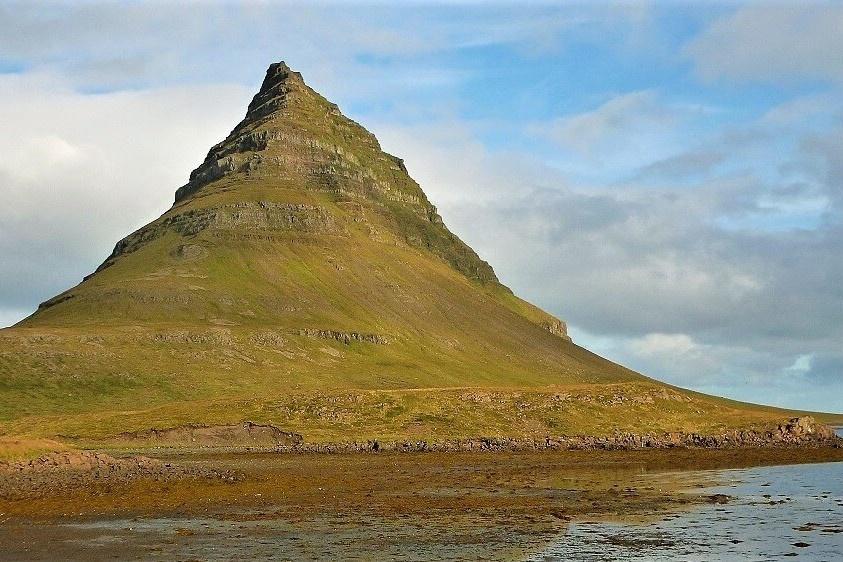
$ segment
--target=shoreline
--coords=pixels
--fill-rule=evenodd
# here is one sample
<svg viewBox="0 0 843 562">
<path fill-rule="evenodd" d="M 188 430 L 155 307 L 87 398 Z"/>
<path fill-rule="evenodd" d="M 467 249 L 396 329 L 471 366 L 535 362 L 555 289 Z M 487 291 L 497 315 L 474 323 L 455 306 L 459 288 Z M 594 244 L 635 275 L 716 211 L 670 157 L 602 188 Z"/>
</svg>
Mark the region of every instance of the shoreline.
<svg viewBox="0 0 843 562">
<path fill-rule="evenodd" d="M 196 425 L 121 434 L 118 441 L 107 441 L 104 448 L 139 450 L 194 448 L 235 452 L 265 451 L 278 453 L 315 454 L 398 452 L 445 452 L 607 450 L 652 450 L 678 448 L 711 449 L 774 447 L 843 447 L 843 438 L 836 434 L 838 429 L 818 422 L 812 416 L 802 416 L 766 429 L 735 429 L 717 434 L 703 434 L 695 432 L 636 433 L 624 432 L 601 436 L 573 435 L 514 437 L 490 436 L 432 439 L 374 439 L 331 442 L 307 442 L 301 434 L 286 431 L 272 424 L 261 424 L 249 421 L 236 425 L 218 426 Z"/>
<path fill-rule="evenodd" d="M 0 512 L 6 515 L 59 516 L 69 498 L 98 505 L 108 512 L 107 506 L 118 507 L 122 512 L 157 508 L 130 490 L 166 495 L 172 488 L 189 488 L 179 504 L 184 508 L 201 494 L 223 497 L 237 487 L 260 488 L 262 480 L 277 478 L 276 469 L 299 471 L 308 466 L 317 466 L 323 471 L 336 474 L 337 482 L 388 477 L 389 466 L 400 466 L 410 472 L 462 463 L 483 470 L 493 467 L 502 474 L 523 473 L 555 467 L 561 471 L 574 470 L 598 473 L 615 470 L 630 471 L 634 474 L 723 469 L 833 462 L 843 462 L 843 449 L 838 442 L 812 442 L 808 444 L 781 444 L 777 446 L 708 448 L 689 447 L 620 449 L 492 449 L 467 451 L 427 449 L 422 453 L 399 450 L 312 452 L 308 451 L 238 450 L 171 448 L 95 451 L 64 451 L 0 467 Z M 297 496 L 304 482 L 298 481 L 295 487 L 282 493 L 285 503 Z M 464 474 L 456 474 L 448 485 L 459 486 L 465 484 Z M 355 473 L 359 467 L 366 467 L 365 472 Z M 349 467 L 347 473 L 337 467 Z"/>
<path fill-rule="evenodd" d="M 676 433 L 657 435 L 618 434 L 610 437 L 508 438 L 479 438 L 434 442 L 374 441 L 333 444 L 300 442 L 279 446 L 177 446 L 115 447 L 91 451 L 68 449 L 17 462 L 0 462 L 0 512 L 6 516 L 43 518 L 67 516 L 66 504 L 83 506 L 80 513 L 93 512 L 104 516 L 114 512 L 153 515 L 175 511 L 185 513 L 242 500 L 235 491 L 245 489 L 256 497 L 268 495 L 279 509 L 296 505 L 299 510 L 312 510 L 319 494 L 308 496 L 318 473 L 334 475 L 327 485 L 346 489 L 335 503 L 371 507 L 357 486 L 362 482 L 380 480 L 383 488 L 391 488 L 391 470 L 417 474 L 417 479 L 407 481 L 389 498 L 417 496 L 432 472 L 461 463 L 479 472 L 492 471 L 505 482 L 524 481 L 510 492 L 516 498 L 537 486 L 533 473 L 579 471 L 584 477 L 619 470 L 628 471 L 633 479 L 651 471 L 702 470 L 823 462 L 843 462 L 843 440 L 830 428 L 803 416 L 766 431 L 737 430 L 716 436 Z M 443 488 L 476 487 L 472 475 L 456 470 L 438 483 Z M 687 497 L 649 497 L 652 509 L 664 502 L 687 502 Z M 609 497 L 619 513 L 637 509 L 626 505 L 623 497 Z M 528 498 L 520 498 L 539 512 L 551 504 Z M 242 426 L 265 437 L 268 428 L 247 422 Z M 611 490 L 594 490 L 596 503 L 604 502 Z M 573 514 L 588 514 L 594 511 L 586 503 L 573 510 Z M 552 496 L 556 493 L 552 484 L 535 490 Z M 173 498 L 170 508 L 149 498 Z M 443 509 L 456 509 L 461 504 L 435 503 Z M 287 473 L 301 473 L 301 477 L 291 482 Z"/>
<path fill-rule="evenodd" d="M 107 558 L 145 559 L 149 546 L 160 545 L 182 558 L 209 539 L 215 549 L 233 547 L 242 559 L 252 558 L 262 541 L 275 541 L 292 551 L 307 543 L 321 553 L 326 546 L 337 549 L 334 559 L 369 544 L 381 544 L 395 552 L 421 552 L 433 559 L 525 559 L 565 533 L 571 523 L 595 521 L 661 521 L 698 506 L 727 507 L 732 497 L 710 491 L 718 476 L 710 471 L 808 463 L 843 463 L 843 448 L 790 446 L 754 448 L 527 451 L 341 454 L 249 452 L 229 453 L 205 449 L 147 451 L 154 466 L 165 467 L 169 475 L 122 479 L 111 478 L 112 470 L 101 471 L 98 478 L 84 480 L 79 473 L 65 481 L 61 471 L 46 471 L 43 476 L 54 486 L 30 497 L 0 498 L 0 549 L 19 549 L 21 560 L 50 560 L 58 555 L 43 542 L 67 549 L 65 559 L 78 559 L 92 547 Z M 109 457 L 105 462 L 135 462 L 133 457 Z M 116 538 L 103 542 L 101 536 Z"/>
</svg>

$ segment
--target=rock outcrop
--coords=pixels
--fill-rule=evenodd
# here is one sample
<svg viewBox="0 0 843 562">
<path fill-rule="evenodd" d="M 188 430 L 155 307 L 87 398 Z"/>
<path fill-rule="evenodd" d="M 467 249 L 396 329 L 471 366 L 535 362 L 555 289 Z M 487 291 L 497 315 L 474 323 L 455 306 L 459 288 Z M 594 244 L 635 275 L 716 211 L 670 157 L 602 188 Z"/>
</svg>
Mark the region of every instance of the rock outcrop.
<svg viewBox="0 0 843 562">
<path fill-rule="evenodd" d="M 56 451 L 31 460 L 12 462 L 0 462 L 0 472 L 6 476 L 16 473 L 44 473 L 69 470 L 84 471 L 96 471 L 138 473 L 143 473 L 160 469 L 166 465 L 160 461 L 142 456 L 126 458 L 116 458 L 105 453 L 89 451 Z"/>
<path fill-rule="evenodd" d="M 382 335 L 376 334 L 369 334 L 352 331 L 324 330 L 322 329 L 303 329 L 298 333 L 309 337 L 333 340 L 343 343 L 347 345 L 353 342 L 371 343 L 383 345 L 389 343 L 388 338 Z"/>
<path fill-rule="evenodd" d="M 0 462 L 0 499 L 25 499 L 50 496 L 60 493 L 82 489 L 93 491 L 99 486 L 111 487 L 141 480 L 168 481 L 186 478 L 218 479 L 227 482 L 235 482 L 239 476 L 233 472 L 193 466 L 185 467 L 140 456 L 117 458 L 104 453 L 89 451 L 64 451 L 50 453 L 33 460 L 13 462 Z"/>
<path fill-rule="evenodd" d="M 786 424 L 780 425 L 772 437 L 777 440 L 788 441 L 823 440 L 835 439 L 836 435 L 833 428 L 824 424 L 820 424 L 811 416 L 804 416 L 790 419 Z"/>
<path fill-rule="evenodd" d="M 123 433 L 118 436 L 119 441 L 137 442 L 149 445 L 160 446 L 217 447 L 295 447 L 301 444 L 302 436 L 296 433 L 285 431 L 271 424 L 259 424 L 248 421 L 241 424 L 207 426 L 193 424 L 178 427 Z"/>
<path fill-rule="evenodd" d="M 820 446 L 843 447 L 843 438 L 838 438 L 830 427 L 818 423 L 810 416 L 793 419 L 770 430 L 736 430 L 714 435 L 678 432 L 658 434 L 642 434 L 624 433 L 608 436 L 560 436 L 540 438 L 485 437 L 436 441 L 386 441 L 374 440 L 363 442 L 335 443 L 302 443 L 292 447 L 281 447 L 276 450 L 283 452 L 347 453 L 358 452 L 452 452 L 570 450 L 625 450 L 679 448 L 714 448 L 719 449 L 749 447 L 765 447 Z"/>
<path fill-rule="evenodd" d="M 269 233 L 293 232 L 303 234 L 325 234 L 337 236 L 348 235 L 347 231 L 332 213 L 323 207 L 308 204 L 276 203 L 268 201 L 234 203 L 210 209 L 189 210 L 179 214 L 174 214 L 163 220 L 157 221 L 131 234 L 117 243 L 111 254 L 96 271 L 100 271 L 112 265 L 117 258 L 135 251 L 170 232 L 189 238 L 205 231 L 249 232 L 253 238 Z M 194 250 L 193 254 L 194 260 L 198 257 Z"/>
<path fill-rule="evenodd" d="M 552 334 L 568 341 L 572 341 L 569 335 L 568 335 L 566 323 L 560 320 L 554 318 L 541 323 L 541 326 Z"/>
</svg>

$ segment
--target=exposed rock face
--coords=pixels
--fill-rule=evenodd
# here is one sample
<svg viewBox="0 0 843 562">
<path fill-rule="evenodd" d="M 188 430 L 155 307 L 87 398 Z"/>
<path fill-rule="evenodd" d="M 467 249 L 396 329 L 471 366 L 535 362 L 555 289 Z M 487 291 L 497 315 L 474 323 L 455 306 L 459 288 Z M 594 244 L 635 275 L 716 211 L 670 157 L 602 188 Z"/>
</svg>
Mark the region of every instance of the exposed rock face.
<svg viewBox="0 0 843 562">
<path fill-rule="evenodd" d="M 779 426 L 774 438 L 785 441 L 836 439 L 836 435 L 833 429 L 826 425 L 818 423 L 812 416 L 804 416 L 802 417 L 793 418 L 787 423 Z"/>
<path fill-rule="evenodd" d="M 197 244 L 183 244 L 174 249 L 171 253 L 173 257 L 181 261 L 182 263 L 195 261 L 208 256 L 209 252 L 205 247 Z"/>
<path fill-rule="evenodd" d="M 62 303 L 74 298 L 75 295 L 69 292 L 65 292 L 43 302 L 39 304 L 38 309 L 43 310 Z"/>
<path fill-rule="evenodd" d="M 717 435 L 703 435 L 695 433 L 638 434 L 622 433 L 611 436 L 563 436 L 538 438 L 486 437 L 429 442 L 425 441 L 376 441 L 341 443 L 315 444 L 302 443 L 293 447 L 283 447 L 278 451 L 295 452 L 316 452 L 327 453 L 391 451 L 404 452 L 447 451 L 459 452 L 482 451 L 588 450 L 617 450 L 683 448 L 738 448 L 742 447 L 843 446 L 843 439 L 836 437 L 833 430 L 827 426 L 816 423 L 812 417 L 792 418 L 788 423 L 771 430 L 737 430 Z"/>
<path fill-rule="evenodd" d="M 542 327 L 554 335 L 563 339 L 570 341 L 571 339 L 567 331 L 567 325 L 562 321 L 554 318 L 554 319 L 546 321 L 542 323 Z"/>
<path fill-rule="evenodd" d="M 219 329 L 199 331 L 177 330 L 165 332 L 157 332 L 149 335 L 149 339 L 154 343 L 183 345 L 186 344 L 208 344 L 216 346 L 232 346 L 235 342 L 229 330 Z"/>
<path fill-rule="evenodd" d="M 97 271 L 107 268 L 120 256 L 134 252 L 150 242 L 172 231 L 186 237 L 192 237 L 205 230 L 250 233 L 251 237 L 266 231 L 285 232 L 293 232 L 305 234 L 327 234 L 340 236 L 348 233 L 331 213 L 324 208 L 305 204 L 284 204 L 265 201 L 241 202 L 210 209 L 190 210 L 180 214 L 174 214 L 151 224 L 131 234 L 117 243 L 112 253 Z"/>
<path fill-rule="evenodd" d="M 316 338 L 336 340 L 345 344 L 349 344 L 352 342 L 359 342 L 381 344 L 385 344 L 389 343 L 388 338 L 377 334 L 368 334 L 356 332 L 349 332 L 332 330 L 312 329 L 304 329 L 300 331 L 300 334 Z"/>
<path fill-rule="evenodd" d="M 141 432 L 122 433 L 118 438 L 128 441 L 139 441 L 159 445 L 231 447 L 289 447 L 299 445 L 302 441 L 302 436 L 292 432 L 288 432 L 270 424 L 258 424 L 246 421 L 242 424 L 209 426 L 199 425 L 188 425 L 179 427 L 163 429 L 152 429 Z"/>
<path fill-rule="evenodd" d="M 0 472 L 5 474 L 27 472 L 52 472 L 64 470 L 71 470 L 90 471 L 94 470 L 117 471 L 146 471 L 163 467 L 164 463 L 160 461 L 141 456 L 119 459 L 104 453 L 89 451 L 62 451 L 47 454 L 35 459 L 10 463 L 0 462 Z"/>
<path fill-rule="evenodd" d="M 97 486 L 114 486 L 138 480 L 166 481 L 186 478 L 203 478 L 220 479 L 227 482 L 237 481 L 238 476 L 232 472 L 193 467 L 182 467 L 145 457 L 116 458 L 107 454 L 89 451 L 66 451 L 50 453 L 33 460 L 10 463 L 0 462 L 0 498 L 11 499 L 38 498 L 81 488 L 93 489 Z"/>
<path fill-rule="evenodd" d="M 358 124 L 342 115 L 338 108 L 308 87 L 299 73 L 291 71 L 284 61 L 270 65 L 260 89 L 250 104 L 246 115 L 225 140 L 213 147 L 202 164 L 191 173 L 189 182 L 176 192 L 175 207 L 217 180 L 249 181 L 265 178 L 294 182 L 299 187 L 309 191 L 330 193 L 337 201 L 361 201 L 392 222 L 394 232 L 403 242 L 432 251 L 468 277 L 483 282 L 497 283 L 497 279 L 491 267 L 446 228 L 435 208 L 408 174 L 402 160 L 382 151 L 376 138 Z M 307 228 L 307 221 L 286 221 L 283 215 L 276 222 L 286 226 Z M 118 244 L 117 254 L 132 243 L 127 240 Z M 319 228 L 331 228 L 316 217 L 315 222 Z M 274 222 L 258 220 L 263 225 Z"/>
</svg>

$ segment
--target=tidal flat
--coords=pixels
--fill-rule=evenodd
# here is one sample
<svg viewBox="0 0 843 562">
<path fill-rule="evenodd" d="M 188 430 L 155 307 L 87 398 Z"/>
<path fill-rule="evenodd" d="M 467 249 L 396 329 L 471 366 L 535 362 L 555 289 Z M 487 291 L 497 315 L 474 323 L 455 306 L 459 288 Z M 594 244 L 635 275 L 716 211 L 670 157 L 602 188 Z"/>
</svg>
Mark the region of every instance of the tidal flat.
<svg viewBox="0 0 843 562">
<path fill-rule="evenodd" d="M 0 501 L 0 551 L 6 560 L 383 560 L 591 560 L 611 552 L 614 559 L 668 559 L 718 553 L 715 547 L 736 539 L 749 548 L 742 537 L 728 531 L 730 509 L 747 521 L 754 511 L 775 510 L 781 525 L 811 529 L 792 533 L 839 538 L 836 521 L 843 499 L 827 486 L 815 484 L 825 512 L 811 513 L 811 502 L 795 516 L 788 513 L 796 491 L 771 492 L 750 501 L 755 491 L 739 487 L 736 481 L 776 489 L 776 481 L 796 482 L 792 476 L 825 467 L 821 474 L 843 477 L 843 448 L 761 448 L 763 449 L 453 453 L 288 454 L 143 451 L 171 465 L 189 467 L 194 476 L 175 479 L 143 479 L 115 484 L 107 478 L 50 487 L 50 492 Z M 805 539 L 806 547 L 782 545 L 778 552 L 807 556 L 822 541 Z M 682 526 L 693 529 L 696 542 L 687 539 Z M 707 524 L 706 516 L 717 518 L 720 526 Z M 206 474 L 237 475 L 233 478 L 212 478 Z M 692 524 L 671 523 L 691 517 Z"/>
</svg>

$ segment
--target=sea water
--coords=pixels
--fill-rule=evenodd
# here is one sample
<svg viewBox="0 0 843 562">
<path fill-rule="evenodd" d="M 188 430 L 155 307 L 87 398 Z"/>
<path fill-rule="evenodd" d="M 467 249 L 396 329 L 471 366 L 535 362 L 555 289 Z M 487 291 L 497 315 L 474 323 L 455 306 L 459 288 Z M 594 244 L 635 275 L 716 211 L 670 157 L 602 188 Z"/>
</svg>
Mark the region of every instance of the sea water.
<svg viewBox="0 0 843 562">
<path fill-rule="evenodd" d="M 723 484 L 704 490 L 708 494 L 725 494 L 731 496 L 729 503 L 707 505 L 666 517 L 654 522 L 631 524 L 596 522 L 580 522 L 571 524 L 565 533 L 549 547 L 533 557 L 533 561 L 590 561 L 594 560 L 641 561 L 782 560 L 843 561 L 843 463 L 830 463 L 765 467 L 711 472 L 712 479 Z"/>
</svg>

